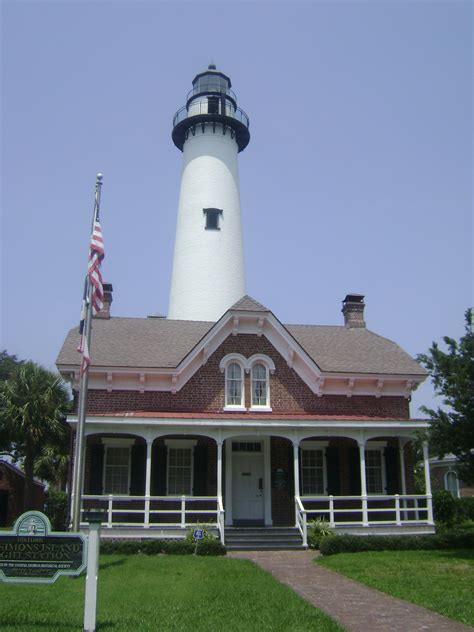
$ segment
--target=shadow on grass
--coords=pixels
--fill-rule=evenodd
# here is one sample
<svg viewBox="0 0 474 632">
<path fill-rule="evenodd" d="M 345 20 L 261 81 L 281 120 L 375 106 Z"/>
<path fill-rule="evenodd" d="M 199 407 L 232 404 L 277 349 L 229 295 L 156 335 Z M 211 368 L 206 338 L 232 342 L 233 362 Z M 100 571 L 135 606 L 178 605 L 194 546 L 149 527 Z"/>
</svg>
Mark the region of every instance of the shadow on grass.
<svg viewBox="0 0 474 632">
<path fill-rule="evenodd" d="M 42 628 L 52 630 L 75 630 L 77 631 L 82 630 L 82 625 L 63 622 L 61 622 L 61 628 L 57 627 L 57 624 L 51 622 L 37 621 L 31 621 L 27 623 L 23 622 L 20 623 L 7 618 L 2 620 L 2 628 L 8 627 L 12 629 L 17 629 L 21 632 L 27 628 L 41 629 Z M 97 630 L 107 630 L 115 628 L 117 624 L 109 620 L 97 622 Z"/>
<path fill-rule="evenodd" d="M 101 562 L 99 566 L 99 571 L 102 570 L 112 567 L 117 566 L 123 565 L 128 557 L 125 556 L 117 560 L 109 561 L 105 562 Z"/>
</svg>

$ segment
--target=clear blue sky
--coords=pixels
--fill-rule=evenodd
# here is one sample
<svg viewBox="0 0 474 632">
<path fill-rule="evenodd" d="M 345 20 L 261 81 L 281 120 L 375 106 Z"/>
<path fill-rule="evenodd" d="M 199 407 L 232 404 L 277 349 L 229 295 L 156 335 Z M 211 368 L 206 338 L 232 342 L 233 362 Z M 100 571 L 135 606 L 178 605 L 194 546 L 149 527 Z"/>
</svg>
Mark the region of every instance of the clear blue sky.
<svg viewBox="0 0 474 632">
<path fill-rule="evenodd" d="M 463 334 L 463 313 L 473 301 L 472 161 L 472 4 L 468 2 L 353 2 L 255 3 L 67 2 L 2 1 L 3 89 L 1 346 L 21 358 L 30 358 L 52 369 L 66 331 L 78 321 L 87 254 L 95 174 L 103 171 L 102 225 L 106 247 L 103 276 L 114 285 L 113 315 L 143 316 L 167 310 L 182 155 L 170 139 L 172 115 L 184 102 L 193 77 L 212 60 L 231 77 L 241 107 L 250 115 L 252 140 L 239 159 L 248 293 L 267 305 L 283 323 L 342 324 L 341 301 L 347 292 L 365 293 L 368 328 L 397 342 L 412 355 L 426 351 L 433 340 Z M 411 411 L 432 400 L 432 389 L 428 385 L 416 392 Z"/>
</svg>

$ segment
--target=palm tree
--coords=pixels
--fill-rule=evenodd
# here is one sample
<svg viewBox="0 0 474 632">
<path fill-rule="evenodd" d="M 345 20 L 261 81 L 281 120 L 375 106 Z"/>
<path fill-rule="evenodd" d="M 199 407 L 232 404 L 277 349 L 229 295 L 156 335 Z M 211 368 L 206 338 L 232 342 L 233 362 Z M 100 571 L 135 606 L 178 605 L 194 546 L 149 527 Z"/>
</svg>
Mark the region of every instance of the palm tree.
<svg viewBox="0 0 474 632">
<path fill-rule="evenodd" d="M 33 507 L 33 479 L 35 463 L 46 445 L 54 445 L 63 439 L 67 441 L 67 431 L 65 416 L 69 407 L 69 395 L 65 384 L 59 376 L 32 362 L 26 362 L 18 367 L 5 382 L 0 383 L 0 436 L 3 443 L 2 447 L 22 460 L 25 474 L 25 494 L 24 505 L 25 511 Z"/>
</svg>

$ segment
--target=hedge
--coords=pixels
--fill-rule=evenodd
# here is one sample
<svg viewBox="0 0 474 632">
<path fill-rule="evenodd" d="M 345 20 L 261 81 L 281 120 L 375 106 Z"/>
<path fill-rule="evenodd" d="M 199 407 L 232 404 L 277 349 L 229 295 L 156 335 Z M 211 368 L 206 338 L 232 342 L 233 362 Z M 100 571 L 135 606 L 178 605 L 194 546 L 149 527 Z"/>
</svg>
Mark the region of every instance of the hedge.
<svg viewBox="0 0 474 632">
<path fill-rule="evenodd" d="M 444 533 L 429 535 L 382 536 L 371 535 L 367 536 L 345 535 L 334 535 L 323 538 L 320 545 L 320 551 L 322 555 L 332 555 L 340 553 L 371 551 L 398 550 L 430 550 L 441 549 L 474 548 L 474 531 L 452 530 Z"/>
<path fill-rule="evenodd" d="M 101 541 L 100 552 L 105 555 L 110 554 L 124 554 L 128 555 L 136 554 L 155 555 L 160 554 L 183 555 L 195 554 L 206 556 L 212 556 L 225 555 L 226 551 L 224 546 L 217 540 L 205 540 L 201 541 L 197 544 L 184 539 L 128 540 L 109 539 Z"/>
</svg>

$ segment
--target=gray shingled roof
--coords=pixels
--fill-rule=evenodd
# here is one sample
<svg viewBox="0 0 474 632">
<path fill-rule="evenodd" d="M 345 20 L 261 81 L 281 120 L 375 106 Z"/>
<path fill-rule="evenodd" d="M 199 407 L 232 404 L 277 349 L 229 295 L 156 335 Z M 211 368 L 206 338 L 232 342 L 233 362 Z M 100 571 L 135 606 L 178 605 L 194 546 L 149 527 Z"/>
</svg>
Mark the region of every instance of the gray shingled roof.
<svg viewBox="0 0 474 632">
<path fill-rule="evenodd" d="M 94 319 L 91 345 L 93 349 L 92 364 L 99 367 L 175 368 L 213 326 L 213 322 L 168 320 L 163 318 L 129 318 L 113 317 L 109 319 Z M 288 331 L 320 368 L 324 372 L 372 373 L 381 374 L 424 376 L 426 371 L 395 343 L 364 329 L 349 329 L 343 326 L 285 325 Z M 78 366 L 80 357 L 76 350 L 80 338 L 76 328 L 69 332 L 57 359 L 57 365 Z M 232 309 L 252 309 L 250 300 L 246 297 Z M 261 306 L 254 311 L 269 311 Z"/>
<path fill-rule="evenodd" d="M 230 310 L 249 311 L 257 311 L 270 312 L 270 310 L 266 307 L 248 295 L 245 295 L 230 308 Z"/>
</svg>

